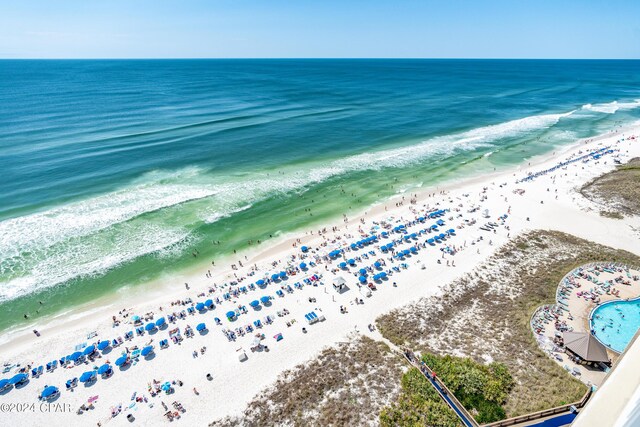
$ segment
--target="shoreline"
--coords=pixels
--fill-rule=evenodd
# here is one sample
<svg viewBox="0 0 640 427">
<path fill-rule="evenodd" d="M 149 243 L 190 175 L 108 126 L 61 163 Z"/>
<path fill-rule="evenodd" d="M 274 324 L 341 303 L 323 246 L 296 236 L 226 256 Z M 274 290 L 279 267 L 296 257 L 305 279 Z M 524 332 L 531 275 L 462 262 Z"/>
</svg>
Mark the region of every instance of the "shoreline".
<svg viewBox="0 0 640 427">
<path fill-rule="evenodd" d="M 454 257 L 442 252 L 442 260 L 458 262 L 454 269 L 441 263 L 437 248 L 426 247 L 424 257 L 421 252 L 406 263 L 410 266 L 392 275 L 400 284 L 397 289 L 385 281 L 363 306 L 349 303 L 356 291 L 345 297 L 333 294 L 334 303 L 328 298 L 334 293 L 330 286 L 333 276 L 326 263 L 310 269 L 308 273 L 321 272 L 327 293 L 320 292 L 321 288 L 305 287 L 300 294 L 312 295 L 321 302 L 310 306 L 298 298 L 298 291 L 273 302 L 274 308 L 263 311 L 287 308 L 292 314 L 276 321 L 295 319 L 299 322 L 293 329 L 278 327 L 288 337 L 280 343 L 269 342 L 274 348 L 268 353 L 250 354 L 249 361 L 239 366 L 235 348 L 248 348 L 246 339 L 228 343 L 213 324 L 213 316 L 203 315 L 212 331 L 202 337 L 194 337 L 194 343 L 207 343 L 208 351 L 200 358 L 191 358 L 190 349 L 172 347 L 158 352 L 157 358 L 165 362 L 142 361 L 130 370 L 140 373 L 118 372 L 109 380 L 99 380 L 92 390 L 70 394 L 64 391 L 60 401 L 70 399 L 77 404 L 82 395 L 101 394 L 98 409 L 83 416 L 82 421 L 105 419 L 108 406 L 128 393 L 127 386 L 145 390 L 144 383 L 157 375 L 180 375 L 185 384 L 196 387 L 208 396 L 207 400 L 226 403 L 206 409 L 204 401 L 183 389 L 176 392 L 176 398 L 184 402 L 187 409 L 184 418 L 202 422 L 239 412 L 250 398 L 274 380 L 280 372 L 307 360 L 323 348 L 343 339 L 359 329 L 369 335 L 364 326 L 383 313 L 421 297 L 439 293 L 439 284 L 445 284 L 474 268 L 507 241 L 521 232 L 537 228 L 558 228 L 582 235 L 589 234 L 592 240 L 639 252 L 633 237 L 620 238 L 619 233 L 611 235 L 610 228 L 622 229 L 630 220 L 614 220 L 599 217 L 597 212 L 585 212 L 571 200 L 574 187 L 613 167 L 610 156 L 581 169 L 575 163 L 570 168 L 575 177 L 561 179 L 556 188 L 564 198 L 554 201 L 542 182 L 549 183 L 553 176 L 545 175 L 531 182 L 514 184 L 514 175 L 555 165 L 558 161 L 579 151 L 596 147 L 604 141 L 617 141 L 629 132 L 637 134 L 640 128 L 636 126 L 576 142 L 554 152 L 504 170 L 432 187 L 419 188 L 399 194 L 360 211 L 340 226 L 339 232 L 329 232 L 322 236 L 301 232 L 284 235 L 255 252 L 241 252 L 236 256 L 249 258 L 242 270 L 231 270 L 231 258 L 213 272 L 217 284 L 234 274 L 243 275 L 253 263 L 260 264 L 263 274 L 274 268 L 264 264 L 273 259 L 287 260 L 301 251 L 291 245 L 298 239 L 321 255 L 334 245 L 343 245 L 360 235 L 359 228 L 378 223 L 392 216 L 397 220 L 415 217 L 412 209 L 421 211 L 440 207 L 452 209 L 444 220 L 460 232 L 450 243 L 458 248 Z M 118 334 L 110 325 L 110 316 L 123 308 L 116 308 L 123 300 L 112 300 L 93 311 L 68 312 L 58 317 L 79 317 L 40 329 L 43 337 L 37 338 L 26 328 L 0 347 L 3 358 L 30 360 L 46 350 L 47 357 L 63 356 L 52 351 L 72 351 L 72 344 L 82 340 L 88 331 L 97 330 L 99 340 Z M 192 289 L 186 291 L 182 284 L 159 286 L 152 297 L 141 289 L 123 305 L 135 308 L 138 314 L 157 310 L 158 303 L 166 307 L 173 301 L 195 296 L 198 291 L 205 292 L 210 284 L 199 266 L 194 266 L 191 275 L 184 275 Z M 476 230 L 482 223 L 481 210 L 489 209 L 491 218 L 504 214 L 513 207 L 513 213 L 495 233 L 489 235 Z M 309 327 L 313 332 L 305 335 L 299 331 L 304 312 L 315 306 L 323 308 L 327 321 Z M 44 382 L 35 378 L 25 389 L 13 390 L 5 396 L 12 400 L 36 394 Z M 142 405 L 136 416 L 152 425 L 166 421 L 152 409 Z M 59 380 L 81 373 L 82 368 L 52 373 Z M 350 314 L 341 316 L 330 308 L 340 303 L 346 304 Z M 620 143 L 638 155 L 640 148 L 637 141 L 627 141 Z M 416 204 L 393 205 L 416 193 Z M 214 381 L 205 382 L 202 377 L 207 370 L 214 372 Z M 525 196 L 513 194 L 512 189 L 526 188 Z M 477 225 L 461 222 L 458 218 L 479 220 Z M 348 277 L 352 286 L 352 272 L 337 273 Z M 550 211 L 559 217 L 556 222 L 547 216 Z M 225 309 L 216 307 L 215 315 L 221 316 Z M 112 420 L 123 424 L 125 419 L 121 416 Z M 275 288 L 271 287 L 258 291 L 258 295 Z M 180 368 L 193 363 L 188 372 Z M 157 285 L 151 282 L 137 288 Z M 576 217 L 566 218 L 571 211 Z"/>
<path fill-rule="evenodd" d="M 6 345 L 23 341 L 19 338 L 29 338 L 33 329 L 40 330 L 49 326 L 54 330 L 62 329 L 69 321 L 60 323 L 59 319 L 67 316 L 74 320 L 101 315 L 110 310 L 115 310 L 152 301 L 156 303 L 166 298 L 166 292 L 175 292 L 177 297 L 182 292 L 175 289 L 182 286 L 182 282 L 178 285 L 176 280 L 184 280 L 191 285 L 200 286 L 206 285 L 200 276 L 209 266 L 209 261 L 201 261 L 178 271 L 167 273 L 162 277 L 143 283 L 124 286 L 107 295 L 101 297 L 97 300 L 79 305 L 62 312 L 40 318 L 34 322 L 11 327 L 3 331 L 3 336 L 0 340 L 0 355 Z M 320 228 L 341 227 L 358 223 L 359 219 L 381 214 L 381 209 L 396 199 L 402 198 L 406 193 L 416 194 L 418 201 L 423 202 L 433 193 L 456 190 L 465 186 L 469 186 L 508 174 L 526 173 L 525 168 L 535 168 L 572 151 L 584 144 L 593 143 L 611 137 L 613 130 L 590 138 L 584 138 L 570 144 L 558 146 L 552 151 L 526 159 L 519 163 L 493 172 L 474 172 L 461 178 L 452 177 L 435 186 L 415 187 L 380 200 L 371 205 L 355 210 L 347 223 L 340 221 L 338 216 L 328 222 L 316 225 Z M 278 236 L 262 243 L 260 248 L 246 248 L 235 254 L 228 253 L 219 258 L 213 274 L 227 279 L 233 271 L 231 267 L 237 261 L 232 258 L 248 258 L 248 263 L 258 262 L 288 249 L 298 239 L 308 244 L 313 240 L 308 230 L 299 229 Z M 634 123 L 618 129 L 615 133 L 623 133 L 640 127 L 640 123 Z M 125 296 L 121 295 L 130 292 Z"/>
</svg>

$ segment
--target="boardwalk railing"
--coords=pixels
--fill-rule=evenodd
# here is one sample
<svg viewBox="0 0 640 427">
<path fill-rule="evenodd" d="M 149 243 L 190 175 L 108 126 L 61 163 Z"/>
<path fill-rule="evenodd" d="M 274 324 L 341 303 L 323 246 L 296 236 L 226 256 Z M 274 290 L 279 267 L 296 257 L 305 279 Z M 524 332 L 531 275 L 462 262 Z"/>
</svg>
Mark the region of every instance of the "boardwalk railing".
<svg viewBox="0 0 640 427">
<path fill-rule="evenodd" d="M 585 406 L 592 394 L 592 390 L 590 387 L 580 401 L 565 405 L 520 416 L 507 419 L 484 425 L 481 427 L 502 427 L 513 426 L 521 423 L 528 422 L 554 415 L 565 413 L 570 413 L 574 408 L 579 409 Z"/>
</svg>

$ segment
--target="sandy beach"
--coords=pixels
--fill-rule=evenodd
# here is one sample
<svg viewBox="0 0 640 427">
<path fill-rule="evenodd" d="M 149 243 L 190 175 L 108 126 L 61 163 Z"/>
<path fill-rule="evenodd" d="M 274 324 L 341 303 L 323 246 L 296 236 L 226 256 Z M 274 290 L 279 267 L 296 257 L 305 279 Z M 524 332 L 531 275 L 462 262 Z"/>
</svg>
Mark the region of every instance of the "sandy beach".
<svg viewBox="0 0 640 427">
<path fill-rule="evenodd" d="M 86 307 L 5 335 L 0 346 L 0 358 L 6 367 L 3 378 L 10 378 L 28 364 L 28 371 L 57 359 L 58 367 L 0 395 L 0 401 L 18 405 L 0 415 L 6 425 L 64 425 L 75 422 L 84 425 L 128 425 L 127 415 L 133 415 L 136 425 L 169 425 L 167 412 L 180 417 L 172 422 L 205 425 L 217 418 L 240 413 L 253 396 L 274 382 L 280 373 L 310 359 L 322 349 L 348 339 L 353 333 L 381 338 L 373 326 L 378 316 L 424 296 L 437 295 L 441 286 L 471 271 L 508 240 L 531 229 L 557 230 L 613 247 L 640 254 L 640 232 L 636 218 L 617 219 L 600 216 L 600 208 L 575 191 L 587 182 L 615 167 L 614 158 L 623 163 L 640 155 L 639 127 L 616 130 L 597 138 L 581 141 L 542 158 L 530 159 L 518 167 L 393 197 L 343 221 L 279 238 L 211 265 L 207 260 L 178 280 L 171 278 L 122 292 Z M 92 359 L 60 366 L 60 359 L 93 344 L 122 337 L 122 344 L 93 352 Z M 109 363 L 114 374 L 67 390 L 65 382 Z M 39 393 L 51 384 L 61 390 L 49 411 L 40 409 Z M 145 326 L 164 317 L 166 326 L 147 331 Z M 215 308 L 197 310 L 197 302 L 213 300 Z M 154 346 L 149 357 L 131 355 L 147 346 Z M 348 289 L 338 293 L 333 284 L 341 276 Z M 122 368 L 114 365 L 123 353 L 132 361 Z M 395 241 L 394 254 L 379 248 Z M 387 274 L 382 280 L 373 280 L 373 275 Z M 310 312 L 323 320 L 308 320 Z M 205 331 L 196 331 L 200 323 L 207 325 Z M 395 256 L 400 250 L 409 252 L 403 257 Z M 335 258 L 327 255 L 333 251 L 341 251 Z M 170 393 L 161 389 L 168 381 Z M 185 331 L 188 327 L 194 331 L 191 338 Z M 91 405 L 79 415 L 79 407 Z M 160 347 L 163 340 L 169 341 L 165 349 Z M 361 242 L 376 235 L 375 241 Z M 258 280 L 269 281 L 262 287 Z M 132 330 L 133 338 L 124 338 Z"/>
</svg>

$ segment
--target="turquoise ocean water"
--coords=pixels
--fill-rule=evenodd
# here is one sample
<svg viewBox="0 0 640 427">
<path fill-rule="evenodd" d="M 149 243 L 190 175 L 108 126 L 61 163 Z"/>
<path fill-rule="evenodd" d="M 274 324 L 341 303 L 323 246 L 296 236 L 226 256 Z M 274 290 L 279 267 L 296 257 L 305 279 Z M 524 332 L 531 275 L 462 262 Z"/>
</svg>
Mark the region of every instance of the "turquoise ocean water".
<svg viewBox="0 0 640 427">
<path fill-rule="evenodd" d="M 245 248 L 249 239 L 261 240 L 334 218 L 405 190 L 512 165 L 557 147 L 640 119 L 640 61 L 385 60 L 106 60 L 102 61 L 0 61 L 0 331 L 21 323 L 25 312 L 34 317 L 50 315 L 161 276 L 177 278 L 184 268 Z"/>
</svg>

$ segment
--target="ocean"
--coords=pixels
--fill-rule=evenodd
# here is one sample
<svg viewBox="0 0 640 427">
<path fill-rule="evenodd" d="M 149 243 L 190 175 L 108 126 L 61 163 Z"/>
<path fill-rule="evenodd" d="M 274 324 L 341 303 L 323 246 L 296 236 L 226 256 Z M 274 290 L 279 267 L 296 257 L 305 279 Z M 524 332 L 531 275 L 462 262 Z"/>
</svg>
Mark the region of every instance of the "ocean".
<svg viewBox="0 0 640 427">
<path fill-rule="evenodd" d="M 282 60 L 0 60 L 0 331 L 21 325 L 27 313 L 31 319 L 58 313 L 159 278 L 182 284 L 181 271 L 245 248 L 295 230 L 304 230 L 402 192 L 505 168 L 576 141 L 640 120 L 640 61 L 467 60 Z"/>
</svg>

